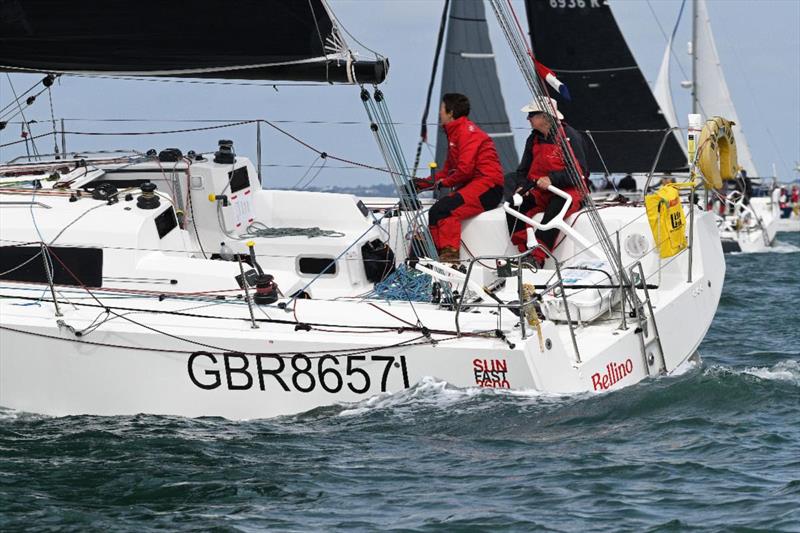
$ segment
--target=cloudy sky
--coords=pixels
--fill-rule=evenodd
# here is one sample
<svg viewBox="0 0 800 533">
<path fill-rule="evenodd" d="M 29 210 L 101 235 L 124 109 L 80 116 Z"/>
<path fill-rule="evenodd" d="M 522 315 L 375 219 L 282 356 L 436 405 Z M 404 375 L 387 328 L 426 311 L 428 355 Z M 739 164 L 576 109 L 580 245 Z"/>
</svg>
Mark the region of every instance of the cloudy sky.
<svg viewBox="0 0 800 533">
<path fill-rule="evenodd" d="M 281 126 L 319 149 L 346 158 L 380 166 L 381 160 L 369 131 L 357 87 L 277 87 L 207 85 L 63 77 L 52 92 L 55 117 L 68 119 L 66 129 L 73 131 L 154 131 L 197 126 L 185 120 L 231 120 L 257 118 L 285 121 Z M 717 45 L 734 103 L 761 175 L 771 175 L 774 163 L 780 180 L 794 178 L 793 168 L 800 159 L 800 0 L 707 0 Z M 330 5 L 345 27 L 361 42 L 391 58 L 390 76 L 383 87 L 409 163 L 413 159 L 443 0 L 330 0 Z M 654 82 L 667 39 L 680 9 L 680 0 L 612 0 L 612 10 L 647 80 Z M 67 141 L 68 150 L 127 148 L 142 149 L 176 146 L 184 150 L 213 150 L 219 138 L 233 138 L 239 154 L 255 157 L 255 127 L 251 125 L 223 130 L 145 137 L 104 137 L 70 136 Z M 292 186 L 315 174 L 306 174 L 307 166 L 315 163 L 316 156 L 277 132 L 263 130 L 264 177 L 266 186 Z M 506 103 L 520 150 L 527 134 L 525 117 L 517 110 L 530 96 L 487 5 L 487 13 Z M 692 66 L 685 48 L 692 32 L 688 4 L 679 30 L 672 67 L 675 106 L 682 123 L 690 108 L 689 92 L 678 85 L 683 76 L 679 67 L 689 74 Z M 314 185 L 388 183 L 386 175 L 362 169 L 336 168 L 344 165 L 331 162 L 315 179 Z M 38 120 L 33 133 L 49 132 L 50 107 L 44 94 L 27 113 L 27 118 Z M 16 91 L 25 90 L 41 76 L 10 75 Z M 0 133 L 0 144 L 19 139 L 20 125 L 11 125 Z M 13 98 L 5 74 L 0 77 L 0 107 Z M 0 148 L 0 161 L 25 153 L 23 146 Z M 38 140 L 39 151 L 52 151 L 53 138 Z M 99 122 L 95 119 L 138 119 L 142 122 Z M 514 0 L 515 10 L 524 18 L 523 1 Z M 366 56 L 370 54 L 350 39 L 350 44 Z"/>
</svg>

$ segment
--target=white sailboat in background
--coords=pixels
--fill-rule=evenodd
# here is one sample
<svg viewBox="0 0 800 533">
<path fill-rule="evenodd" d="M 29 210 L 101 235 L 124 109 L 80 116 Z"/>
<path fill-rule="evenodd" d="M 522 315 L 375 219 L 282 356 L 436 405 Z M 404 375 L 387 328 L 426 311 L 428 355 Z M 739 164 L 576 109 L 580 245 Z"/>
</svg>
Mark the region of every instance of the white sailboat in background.
<svg viewBox="0 0 800 533">
<path fill-rule="evenodd" d="M 751 178 L 760 176 L 754 163 L 744 130 L 735 108 L 725 77 L 715 42 L 706 0 L 693 0 L 693 37 L 691 53 L 693 59 L 692 74 L 693 78 L 692 89 L 693 101 L 692 112 L 701 114 L 706 118 L 713 116 L 722 116 L 734 122 L 733 130 L 737 146 L 738 163 Z"/>
<path fill-rule="evenodd" d="M 708 119 L 714 116 L 722 116 L 732 121 L 738 162 L 744 172 L 742 179 L 761 180 L 729 90 L 716 46 L 706 0 L 693 0 L 693 25 L 692 40 L 689 44 L 689 52 L 692 57 L 692 80 L 681 84 L 692 88 L 692 112 Z M 774 242 L 779 216 L 778 203 L 770 196 L 758 196 L 750 198 L 746 192 L 751 187 L 742 183 L 739 190 L 718 197 L 716 208 L 720 216 L 718 220 L 723 247 L 726 252 L 766 252 Z M 675 30 L 668 41 L 653 91 L 669 124 L 674 127 L 679 126 L 674 108 L 670 80 L 670 59 Z"/>
<path fill-rule="evenodd" d="M 778 198 L 779 207 L 781 210 L 781 216 L 778 220 L 777 232 L 800 232 L 800 199 L 797 194 L 800 187 L 800 162 L 795 162 L 793 170 L 796 176 L 792 182 L 781 184 L 777 191 L 772 191 Z"/>
</svg>

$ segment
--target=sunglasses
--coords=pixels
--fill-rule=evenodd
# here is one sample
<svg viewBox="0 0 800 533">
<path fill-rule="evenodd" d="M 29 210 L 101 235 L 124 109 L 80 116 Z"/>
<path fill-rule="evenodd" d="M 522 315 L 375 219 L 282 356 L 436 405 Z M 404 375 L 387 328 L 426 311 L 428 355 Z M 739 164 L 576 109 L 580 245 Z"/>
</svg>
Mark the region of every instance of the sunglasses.
<svg viewBox="0 0 800 533">
<path fill-rule="evenodd" d="M 543 112 L 541 111 L 534 111 L 528 113 L 527 118 L 530 119 L 537 115 L 543 114 Z"/>
</svg>

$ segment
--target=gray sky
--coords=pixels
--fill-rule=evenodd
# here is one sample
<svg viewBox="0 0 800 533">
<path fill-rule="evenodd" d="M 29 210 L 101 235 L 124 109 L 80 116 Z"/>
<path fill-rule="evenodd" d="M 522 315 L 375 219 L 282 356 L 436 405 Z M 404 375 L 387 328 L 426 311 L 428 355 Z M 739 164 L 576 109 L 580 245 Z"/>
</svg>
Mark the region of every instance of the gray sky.
<svg viewBox="0 0 800 533">
<path fill-rule="evenodd" d="M 267 87 L 208 85 L 63 77 L 52 93 L 55 116 L 70 119 L 145 119 L 149 122 L 100 122 L 67 120 L 67 131 L 153 131 L 198 126 L 174 120 L 259 119 L 298 121 L 280 125 L 310 144 L 332 154 L 382 167 L 382 163 L 368 127 L 357 87 Z M 800 158 L 800 0 L 708 0 L 714 35 L 732 97 L 760 174 L 771 175 L 774 162 L 780 179 L 786 181 L 794 177 L 793 166 Z M 413 158 L 443 0 L 329 0 L 339 20 L 359 41 L 389 57 L 391 64 L 388 81 L 382 86 L 392 113 L 409 165 Z M 666 43 L 665 33 L 670 33 L 678 13 L 680 0 L 612 0 L 612 10 L 647 79 L 653 84 Z M 217 138 L 233 138 L 238 153 L 255 158 L 255 126 L 149 137 L 104 137 L 70 136 L 66 144 L 69 150 L 128 148 L 142 149 L 175 146 L 186 150 L 214 150 Z M 273 130 L 263 129 L 263 150 L 264 168 L 265 186 L 292 186 L 301 179 L 317 156 Z M 487 12 L 506 104 L 520 151 L 527 133 L 527 122 L 518 110 L 530 97 L 488 6 Z M 318 175 L 313 185 L 388 183 L 387 175 L 363 169 L 333 169 L 341 163 L 330 162 Z M 690 6 L 686 7 L 674 51 L 686 73 L 692 72 L 685 46 L 691 35 Z M 673 94 L 679 119 L 683 124 L 690 105 L 688 91 L 677 86 L 683 77 L 674 59 L 672 65 Z M 43 123 L 34 127 L 34 133 L 49 132 L 49 104 L 44 93 L 25 115 Z M 16 91 L 24 91 L 41 76 L 11 75 Z M 0 144 L 19 139 L 20 125 L 11 125 L 0 133 Z M 13 97 L 4 74 L 0 79 L 0 105 L 5 105 Z M 22 146 L 0 149 L 0 161 L 25 153 Z M 53 150 L 53 138 L 42 138 L 37 145 L 41 152 Z M 361 124 L 309 124 L 302 121 L 357 121 Z M 525 19 L 523 1 L 513 0 L 517 13 Z M 431 151 L 424 150 L 423 162 L 432 159 Z M 369 55 L 349 38 L 350 45 Z M 435 106 L 429 120 L 436 121 Z"/>
</svg>

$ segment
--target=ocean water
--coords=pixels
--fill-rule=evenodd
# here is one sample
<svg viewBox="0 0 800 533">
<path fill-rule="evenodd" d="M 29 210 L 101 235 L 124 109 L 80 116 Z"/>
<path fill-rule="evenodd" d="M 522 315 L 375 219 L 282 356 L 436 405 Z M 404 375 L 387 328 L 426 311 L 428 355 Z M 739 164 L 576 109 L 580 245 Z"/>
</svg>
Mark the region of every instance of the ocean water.
<svg viewBox="0 0 800 533">
<path fill-rule="evenodd" d="M 685 367 L 680 374 L 603 395 L 554 396 L 456 389 L 432 379 L 400 394 L 379 397 L 356 405 L 332 407 L 281 419 L 243 422 L 154 416 L 50 418 L 0 410 L 0 530 L 89 531 L 129 530 L 306 531 L 312 530 L 493 531 L 800 531 L 800 234 L 779 234 L 779 245 L 773 253 L 729 256 L 726 283 L 718 315 L 701 349 L 702 363 Z"/>
</svg>

